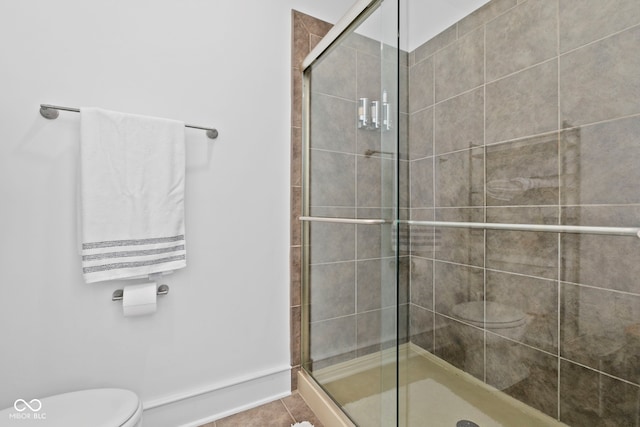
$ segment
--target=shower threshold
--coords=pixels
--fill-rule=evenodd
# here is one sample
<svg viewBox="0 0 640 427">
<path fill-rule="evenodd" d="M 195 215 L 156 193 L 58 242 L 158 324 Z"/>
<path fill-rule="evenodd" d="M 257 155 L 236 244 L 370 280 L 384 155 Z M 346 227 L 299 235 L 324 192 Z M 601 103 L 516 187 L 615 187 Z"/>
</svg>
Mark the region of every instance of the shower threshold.
<svg viewBox="0 0 640 427">
<path fill-rule="evenodd" d="M 467 420 L 484 427 L 558 427 L 566 425 L 467 374 L 412 343 L 401 346 L 400 353 L 399 425 L 403 427 L 455 427 L 460 420 Z M 319 370 L 314 375 L 323 386 L 322 389 L 306 371 L 300 374 L 305 377 L 299 380 L 301 395 L 309 402 L 303 389 L 307 387 L 317 387 L 316 393 L 324 394 L 325 400 L 319 399 L 317 405 L 333 405 L 334 413 L 338 407 L 333 401 L 337 401 L 343 411 L 361 427 L 395 426 L 395 351 L 387 350 Z M 342 418 L 319 418 L 327 426 L 353 426 L 341 413 Z M 317 415 L 324 410 L 309 404 Z M 331 395 L 332 400 L 324 391 Z"/>
</svg>

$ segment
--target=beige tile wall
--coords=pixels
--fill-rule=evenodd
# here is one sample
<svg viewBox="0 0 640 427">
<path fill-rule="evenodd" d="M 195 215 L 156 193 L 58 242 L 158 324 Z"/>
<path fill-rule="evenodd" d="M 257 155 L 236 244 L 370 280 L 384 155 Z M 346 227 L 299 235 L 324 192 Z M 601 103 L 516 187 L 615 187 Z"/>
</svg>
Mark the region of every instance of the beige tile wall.
<svg viewBox="0 0 640 427">
<path fill-rule="evenodd" d="M 290 282 L 291 356 L 292 373 L 291 371 L 292 390 L 297 389 L 297 374 L 301 365 L 301 227 L 298 219 L 302 211 L 302 173 L 302 61 L 323 36 L 328 32 L 333 25 L 292 9 L 292 59 L 291 64 L 292 94 L 291 117 L 291 211 Z"/>
<path fill-rule="evenodd" d="M 637 189 L 640 160 L 640 6 L 639 0 L 494 0 L 409 53 L 409 141 L 411 218 L 456 221 L 615 226 L 639 226 L 640 194 Z M 444 229 L 436 232 L 412 227 L 412 236 L 432 234 L 432 245 L 411 242 L 411 340 L 492 385 L 504 384 L 507 373 L 493 368 L 524 363 L 528 370 L 528 377 L 503 391 L 572 426 L 636 425 L 640 377 L 640 248 L 637 238 L 507 231 Z M 525 312 L 530 322 L 523 336 L 511 337 L 457 318 L 452 307 L 471 301 L 496 302 Z M 464 363 L 473 352 L 485 365 Z M 496 306 L 487 303 L 485 316 L 491 317 Z"/>
</svg>

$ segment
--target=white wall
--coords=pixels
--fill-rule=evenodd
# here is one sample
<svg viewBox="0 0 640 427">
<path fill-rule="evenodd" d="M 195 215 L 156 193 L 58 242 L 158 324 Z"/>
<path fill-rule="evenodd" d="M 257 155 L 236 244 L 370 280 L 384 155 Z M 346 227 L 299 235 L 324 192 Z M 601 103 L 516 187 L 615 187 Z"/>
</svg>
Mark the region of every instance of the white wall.
<svg viewBox="0 0 640 427">
<path fill-rule="evenodd" d="M 477 9 L 488 2 L 490 0 L 401 0 L 403 10 L 401 12 L 402 19 L 401 23 L 402 27 L 401 38 L 405 37 L 406 41 L 402 41 L 402 47 L 410 52 Z"/>
<path fill-rule="evenodd" d="M 336 20 L 350 7 L 342 0 L 227 1 L 203 0 L 57 0 L 0 1 L 0 227 L 0 283 L 2 307 L 0 311 L 0 408 L 11 406 L 16 398 L 28 399 L 81 388 L 111 386 L 133 389 L 147 402 L 171 401 L 172 397 L 264 373 L 289 368 L 289 283 L 288 260 L 289 222 L 290 22 L 291 8 L 328 20 Z M 76 248 L 76 167 L 79 139 L 79 114 L 62 112 L 57 120 L 47 121 L 37 113 L 40 102 L 76 107 L 90 106 L 177 119 L 218 128 L 221 136 L 212 143 L 202 131 L 187 130 L 187 178 L 186 211 L 188 267 L 165 279 L 172 292 L 159 300 L 158 312 L 149 317 L 123 318 L 120 305 L 111 301 L 111 293 L 124 282 L 84 284 Z M 267 393 L 283 393 L 281 384 Z M 230 402 L 227 409 L 247 402 Z"/>
</svg>

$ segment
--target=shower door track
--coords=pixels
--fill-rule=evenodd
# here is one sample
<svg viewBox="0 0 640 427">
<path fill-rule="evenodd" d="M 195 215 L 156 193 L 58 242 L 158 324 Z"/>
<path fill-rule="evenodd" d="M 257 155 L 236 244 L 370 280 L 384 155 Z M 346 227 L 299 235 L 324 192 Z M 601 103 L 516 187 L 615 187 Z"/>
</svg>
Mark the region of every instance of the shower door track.
<svg viewBox="0 0 640 427">
<path fill-rule="evenodd" d="M 490 229 L 495 230 L 547 232 L 560 233 L 588 234 L 605 235 L 633 236 L 640 238 L 640 228 L 636 227 L 613 227 L 591 226 L 554 225 L 526 224 L 492 223 L 468 222 L 434 221 L 401 220 L 395 221 L 380 219 L 366 219 L 332 218 L 303 216 L 298 219 L 308 222 L 324 222 L 369 225 L 377 225 L 389 223 L 448 228 Z"/>
</svg>

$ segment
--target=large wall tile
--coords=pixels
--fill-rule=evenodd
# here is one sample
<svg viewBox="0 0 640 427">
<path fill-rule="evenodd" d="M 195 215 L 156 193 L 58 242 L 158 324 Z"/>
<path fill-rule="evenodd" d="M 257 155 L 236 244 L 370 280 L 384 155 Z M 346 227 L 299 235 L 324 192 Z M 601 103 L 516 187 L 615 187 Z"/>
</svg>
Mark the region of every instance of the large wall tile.
<svg viewBox="0 0 640 427">
<path fill-rule="evenodd" d="M 389 268 L 393 268 L 397 269 L 398 279 L 396 300 L 397 298 L 397 304 L 404 305 L 408 304 L 410 301 L 410 283 L 411 257 L 407 255 L 398 256 L 395 264 L 389 263 Z M 395 265 L 395 267 L 391 266 Z"/>
<path fill-rule="evenodd" d="M 434 353 L 439 357 L 460 369 L 483 381 L 484 381 L 484 368 L 482 363 L 478 363 L 472 362 L 470 358 L 477 360 L 484 358 L 484 330 L 436 314 L 436 324 L 434 346 Z"/>
<path fill-rule="evenodd" d="M 410 303 L 429 309 L 433 309 L 433 260 L 426 259 L 413 256 L 411 259 L 410 284 Z"/>
<path fill-rule="evenodd" d="M 293 67 L 291 71 L 292 75 L 291 94 L 292 102 L 291 121 L 293 127 L 302 127 L 302 107 L 303 91 L 302 74 L 301 70 Z"/>
<path fill-rule="evenodd" d="M 439 233 L 436 234 L 434 259 L 476 266 L 484 266 L 484 231 L 480 229 L 448 228 L 439 228 Z M 483 222 L 484 218 L 484 208 L 464 208 L 462 209 L 436 209 L 435 221 L 470 222 Z"/>
<path fill-rule="evenodd" d="M 578 49 L 560 57 L 560 88 L 562 121 L 571 127 L 640 113 L 640 55 L 633 54 L 638 48 L 640 37 L 640 25 L 624 32 Z"/>
<path fill-rule="evenodd" d="M 434 146 L 436 154 L 440 154 L 484 145 L 484 90 L 480 88 L 471 92 L 466 93 L 436 105 L 435 110 L 435 133 Z"/>
<path fill-rule="evenodd" d="M 487 24 L 486 29 L 486 63 L 487 69 L 486 78 L 488 82 L 557 56 L 557 16 L 558 0 L 530 0 L 503 14 Z"/>
<path fill-rule="evenodd" d="M 313 111 L 313 116 L 310 122 L 310 144 L 311 148 L 328 150 L 349 153 L 355 153 L 356 147 L 356 103 L 352 101 L 348 101 L 343 99 L 314 92 L 311 95 L 311 108 Z"/>
<path fill-rule="evenodd" d="M 376 310 L 386 307 L 394 306 L 396 303 L 396 285 L 395 281 L 396 273 L 396 266 L 394 258 L 384 258 L 380 259 L 366 260 L 357 262 L 357 311 L 359 313 L 367 311 Z"/>
<path fill-rule="evenodd" d="M 557 233 L 501 230 L 486 230 L 486 267 L 493 269 L 552 279 L 557 278 L 558 270 L 558 237 Z M 537 207 L 517 208 L 512 207 L 508 208 L 487 208 L 487 223 L 508 223 L 512 224 L 521 223 L 558 225 L 558 209 L 554 207 Z"/>
<path fill-rule="evenodd" d="M 381 87 L 378 88 L 378 92 L 374 99 L 382 101 L 382 97 L 381 93 L 387 92 L 387 99 L 392 108 L 392 115 L 397 112 L 404 113 L 409 113 L 408 81 L 409 77 L 409 68 L 403 64 L 398 65 L 395 56 L 390 60 L 385 60 L 378 64 L 378 68 L 381 75 Z M 398 51 L 394 49 L 394 53 Z"/>
<path fill-rule="evenodd" d="M 457 24 L 454 24 L 418 47 L 414 50 L 415 54 L 415 62 L 419 62 L 432 55 L 439 50 L 456 41 L 457 39 Z"/>
<path fill-rule="evenodd" d="M 484 83 L 484 28 L 482 27 L 466 35 L 434 55 L 435 65 L 435 93 L 436 103 L 476 87 Z"/>
<path fill-rule="evenodd" d="M 311 16 L 294 10 L 293 12 L 297 15 L 297 18 L 299 18 L 311 37 L 321 38 L 332 28 L 333 24 L 326 22 Z M 311 49 L 316 46 L 311 40 L 309 43 Z"/>
<path fill-rule="evenodd" d="M 374 131 L 364 128 L 358 128 L 355 130 L 356 144 L 356 153 L 360 155 L 365 155 L 375 157 L 390 157 L 394 156 L 394 150 L 389 150 L 387 155 L 381 151 L 387 151 L 382 149 L 382 141 L 380 132 Z"/>
<path fill-rule="evenodd" d="M 428 108 L 410 115 L 409 120 L 409 159 L 412 160 L 419 159 L 433 155 L 434 108 Z"/>
<path fill-rule="evenodd" d="M 355 259 L 355 225 L 347 224 L 331 223 L 313 222 L 309 224 L 310 230 L 310 243 L 309 251 L 311 264 L 342 261 L 350 261 Z M 345 216 L 348 218 L 352 216 Z"/>
<path fill-rule="evenodd" d="M 563 204 L 625 204 L 640 203 L 640 194 L 637 185 L 640 180 L 640 131 L 640 117 L 633 117 L 564 131 L 561 135 L 562 175 L 563 179 L 561 191 Z"/>
<path fill-rule="evenodd" d="M 396 177 L 395 174 L 395 165 L 393 160 L 374 157 L 361 156 L 357 156 L 357 207 L 392 207 L 395 202 L 394 182 Z"/>
<path fill-rule="evenodd" d="M 428 351 L 432 352 L 434 343 L 433 331 L 434 329 L 433 312 L 410 303 L 409 308 L 409 331 L 410 341 L 415 344 Z"/>
<path fill-rule="evenodd" d="M 355 101 L 356 97 L 356 81 L 357 75 L 356 50 L 343 46 L 338 46 L 327 54 L 313 66 L 311 73 L 312 91 Z"/>
<path fill-rule="evenodd" d="M 339 206 L 346 207 L 355 206 L 355 177 L 356 171 L 355 156 L 340 153 L 328 152 L 317 150 L 311 150 L 310 157 L 311 166 L 310 175 L 310 202 L 312 206 Z"/>
<path fill-rule="evenodd" d="M 298 246 L 292 246 L 290 249 L 290 302 L 291 307 L 301 305 L 301 288 L 302 252 L 302 248 Z"/>
<path fill-rule="evenodd" d="M 302 187 L 291 187 L 290 202 L 291 202 L 290 219 L 291 228 L 290 231 L 290 244 L 293 246 L 298 246 L 302 244 L 302 225 L 298 218 L 299 218 L 302 213 Z"/>
<path fill-rule="evenodd" d="M 637 419 L 637 405 L 640 388 L 604 375 L 596 371 L 579 366 L 561 359 L 560 366 L 560 421 L 572 426 L 633 426 Z"/>
<path fill-rule="evenodd" d="M 640 23 L 640 3 L 636 0 L 560 0 L 560 51 L 564 52 L 584 45 Z"/>
<path fill-rule="evenodd" d="M 410 206 L 413 208 L 418 208 L 433 207 L 433 158 L 427 158 L 410 162 L 410 168 L 409 172 L 410 178 Z"/>
<path fill-rule="evenodd" d="M 513 7 L 518 3 L 516 0 L 492 0 L 458 22 L 458 29 L 459 37 L 478 27 L 485 24 L 496 17 Z"/>
<path fill-rule="evenodd" d="M 291 127 L 291 171 L 290 176 L 291 180 L 290 182 L 292 186 L 302 186 L 302 129 L 298 127 Z"/>
<path fill-rule="evenodd" d="M 410 171 L 411 165 L 409 161 L 400 160 L 398 164 L 398 178 L 399 182 L 397 186 L 399 206 L 400 209 L 405 208 L 409 208 L 410 198 Z M 390 191 L 383 193 L 384 204 L 390 206 L 395 204 L 395 194 Z M 393 170 L 387 169 L 386 168 L 385 173 L 393 173 Z M 394 197 L 393 199 L 389 199 L 388 197 Z M 398 181 L 392 181 L 394 184 Z"/>
<path fill-rule="evenodd" d="M 319 369 L 343 361 L 352 359 L 355 355 L 356 345 L 356 315 L 350 315 L 342 317 L 318 322 L 310 322 L 310 358 L 313 364 L 313 369 Z"/>
<path fill-rule="evenodd" d="M 310 295 L 310 320 L 314 322 L 347 315 L 355 313 L 356 275 L 356 269 L 355 262 L 339 262 L 341 263 L 319 264 L 310 266 L 310 277 L 309 281 Z"/>
<path fill-rule="evenodd" d="M 558 297 L 558 283 L 554 280 L 544 280 L 535 278 L 492 271 L 487 271 L 486 300 L 497 303 L 500 305 L 487 304 L 487 318 L 495 317 L 503 306 L 514 308 L 526 315 L 528 324 L 521 337 L 506 335 L 514 331 L 506 330 L 494 330 L 495 333 L 552 353 L 557 353 Z"/>
<path fill-rule="evenodd" d="M 398 71 L 399 91 L 399 99 L 397 102 L 399 112 L 407 114 L 410 112 L 410 97 L 409 86 L 410 70 L 408 66 L 400 66 Z M 388 79 L 391 79 L 395 77 L 393 73 L 385 71 L 384 75 L 385 81 L 385 87 L 393 88 L 395 83 L 396 82 L 388 82 Z M 393 89 L 389 92 L 393 95 Z"/>
<path fill-rule="evenodd" d="M 379 226 L 365 225 L 356 225 L 357 239 L 357 259 L 366 259 L 390 257 L 394 255 L 394 247 L 392 241 L 392 224 L 384 224 Z M 393 216 L 393 209 L 369 208 L 359 208 L 357 211 L 357 218 L 372 219 L 391 219 Z"/>
<path fill-rule="evenodd" d="M 558 129 L 558 68 L 556 59 L 547 62 L 486 85 L 486 143 L 499 142 L 543 133 Z"/>
<path fill-rule="evenodd" d="M 410 158 L 409 146 L 410 138 L 409 140 L 410 128 L 410 116 L 406 113 L 400 113 L 399 116 L 398 134 L 399 132 L 398 152 L 397 154 L 400 159 L 405 160 L 409 160 Z"/>
<path fill-rule="evenodd" d="M 584 365 L 594 368 L 631 382 L 638 383 L 638 372 L 640 372 L 640 357 L 638 351 L 640 347 L 640 297 L 622 293 L 576 285 L 563 283 L 562 290 L 561 356 Z"/>
<path fill-rule="evenodd" d="M 444 314 L 453 317 L 457 317 L 453 312 L 454 307 L 460 304 L 475 301 L 482 301 L 484 298 L 484 269 L 457 264 L 445 263 L 436 261 L 434 267 L 435 311 L 440 314 Z"/>
<path fill-rule="evenodd" d="M 413 255 L 423 257 L 433 257 L 434 249 L 435 245 L 437 245 L 439 240 L 439 231 L 432 227 L 428 227 L 420 225 L 412 225 L 409 227 L 410 233 L 410 253 Z M 404 245 L 402 241 L 400 245 Z M 428 219 L 433 221 L 433 218 Z M 432 212 L 431 216 L 433 216 Z"/>
<path fill-rule="evenodd" d="M 516 141 L 488 146 L 486 152 L 487 178 L 487 205 L 494 206 L 539 205 L 557 205 L 559 201 L 558 156 L 558 136 L 556 132 L 548 135 L 523 139 Z"/>
<path fill-rule="evenodd" d="M 491 337 L 492 344 L 487 345 L 486 356 L 486 382 L 501 390 L 507 384 L 517 382 L 502 391 L 528 405 L 541 411 L 554 418 L 557 418 L 557 390 L 558 384 L 557 359 L 550 355 L 525 346 L 508 341 L 498 337 Z"/>
<path fill-rule="evenodd" d="M 640 275 L 640 245 L 636 236 L 620 236 L 577 234 L 564 233 L 561 237 L 561 279 L 570 282 L 640 294 L 640 283 L 638 279 Z M 640 216 L 640 206 L 584 206 L 580 207 L 562 208 L 562 220 L 564 224 L 571 225 L 626 227 L 637 227 Z"/>
<path fill-rule="evenodd" d="M 380 100 L 381 82 L 382 81 L 381 76 L 382 69 L 381 69 L 379 53 L 377 57 L 371 55 L 356 51 L 357 59 L 357 74 L 355 74 L 357 78 L 357 91 L 356 89 L 357 98 L 365 97 L 371 100 Z"/>
<path fill-rule="evenodd" d="M 291 339 L 290 354 L 291 366 L 297 366 L 301 364 L 301 327 L 302 323 L 301 314 L 301 306 L 290 306 L 290 329 Z"/>
<path fill-rule="evenodd" d="M 403 303 L 398 306 L 397 310 L 393 308 L 393 314 L 397 316 L 397 342 L 400 344 L 404 344 L 409 342 L 410 324 L 410 315 L 409 313 L 411 304 L 407 303 Z"/>
<path fill-rule="evenodd" d="M 371 38 L 365 36 L 357 33 L 351 33 L 346 37 L 342 43 L 344 46 L 349 47 L 353 49 L 359 53 L 363 53 L 380 58 L 380 42 Z"/>
<path fill-rule="evenodd" d="M 394 345 L 396 341 L 396 315 L 395 308 L 387 308 L 389 309 L 378 310 L 357 314 L 357 349 L 358 357 L 376 352 Z"/>
<path fill-rule="evenodd" d="M 440 155 L 435 158 L 435 197 L 436 207 L 455 207 L 482 206 L 484 202 L 484 150 L 480 148 Z"/>
<path fill-rule="evenodd" d="M 309 45 L 309 32 L 303 22 L 302 17 L 303 14 L 297 11 L 293 10 L 292 15 L 292 67 L 297 68 L 301 68 L 302 62 L 310 50 Z"/>
<path fill-rule="evenodd" d="M 433 258 L 436 245 L 440 243 L 440 230 L 430 227 L 419 225 L 411 225 L 401 224 L 400 228 L 401 232 L 401 239 L 404 231 L 410 239 L 410 254 L 416 256 L 426 258 Z M 418 221 L 431 221 L 435 220 L 435 213 L 434 209 L 410 209 L 410 219 Z M 401 246 L 405 246 L 401 240 Z"/>
<path fill-rule="evenodd" d="M 431 106 L 434 102 L 434 70 L 433 57 L 429 58 L 409 68 L 409 79 L 408 86 L 410 89 L 408 93 L 409 97 L 409 113 L 413 113 L 424 108 Z"/>
</svg>

